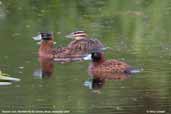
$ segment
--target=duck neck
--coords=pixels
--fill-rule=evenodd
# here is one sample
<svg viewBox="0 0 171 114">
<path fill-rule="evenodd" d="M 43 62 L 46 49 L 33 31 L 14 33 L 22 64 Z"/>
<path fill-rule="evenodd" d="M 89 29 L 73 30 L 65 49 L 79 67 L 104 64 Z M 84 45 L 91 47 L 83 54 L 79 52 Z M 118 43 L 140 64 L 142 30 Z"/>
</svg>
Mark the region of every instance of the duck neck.
<svg viewBox="0 0 171 114">
<path fill-rule="evenodd" d="M 50 52 L 53 48 L 54 46 L 53 42 L 54 44 L 53 40 L 42 40 L 40 46 L 39 51 L 39 55 L 40 55 L 44 54 L 42 55 L 49 53 L 49 50 Z"/>
<path fill-rule="evenodd" d="M 104 57 L 102 58 L 101 59 L 97 61 L 93 61 L 93 65 L 96 66 L 97 66 L 103 63 L 104 61 L 105 63 L 105 58 Z"/>
</svg>

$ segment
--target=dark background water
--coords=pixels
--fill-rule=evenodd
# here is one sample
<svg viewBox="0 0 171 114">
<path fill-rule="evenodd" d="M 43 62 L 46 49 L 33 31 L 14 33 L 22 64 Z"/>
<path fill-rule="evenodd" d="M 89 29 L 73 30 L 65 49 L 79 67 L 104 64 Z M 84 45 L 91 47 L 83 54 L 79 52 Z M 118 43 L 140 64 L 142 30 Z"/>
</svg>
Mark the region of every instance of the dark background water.
<svg viewBox="0 0 171 114">
<path fill-rule="evenodd" d="M 22 79 L 21 81 L 8 86 L 0 86 L 0 110 L 56 110 L 61 111 L 67 110 L 74 114 L 140 114 L 151 113 L 147 111 L 163 111 L 159 113 L 171 114 L 171 54 L 171 25 L 171 0 L 0 0 L 0 69 L 4 72 L 9 74 L 14 77 Z M 106 58 L 110 59 L 113 58 L 120 60 L 124 60 L 133 66 L 141 67 L 145 70 L 141 73 L 133 76 L 126 80 L 108 80 L 100 90 L 100 93 L 92 92 L 94 91 L 84 87 L 84 83 L 89 77 L 87 71 L 87 69 L 89 62 L 78 62 L 67 64 L 54 64 L 54 71 L 52 76 L 47 79 L 39 79 L 33 76 L 33 72 L 40 67 L 39 64 L 37 54 L 38 46 L 35 41 L 33 41 L 31 37 L 42 31 L 53 31 L 55 35 L 56 46 L 66 45 L 70 40 L 63 38 L 68 33 L 77 30 L 84 30 L 88 33 L 90 37 L 94 37 L 99 39 L 107 46 L 108 46 L 114 49 L 106 52 Z"/>
</svg>

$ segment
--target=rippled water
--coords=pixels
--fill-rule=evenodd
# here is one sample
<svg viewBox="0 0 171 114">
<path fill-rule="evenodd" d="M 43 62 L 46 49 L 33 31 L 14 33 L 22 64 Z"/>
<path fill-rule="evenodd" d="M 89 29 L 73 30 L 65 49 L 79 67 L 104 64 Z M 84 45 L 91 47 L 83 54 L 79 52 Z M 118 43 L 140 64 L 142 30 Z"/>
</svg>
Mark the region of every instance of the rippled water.
<svg viewBox="0 0 171 114">
<path fill-rule="evenodd" d="M 63 111 L 69 111 L 66 113 L 79 114 L 134 114 L 157 113 L 171 114 L 171 86 L 170 82 L 171 78 L 171 45 L 170 47 L 171 39 L 170 28 L 171 22 L 171 0 L 123 0 L 100 0 L 96 1 L 92 0 L 83 0 L 79 1 L 75 0 L 70 1 L 60 0 L 21 0 L 0 0 L 0 70 L 11 75 L 13 77 L 21 79 L 21 81 L 8 86 L 0 86 L 0 111 L 7 110 L 13 111 L 22 110 L 40 110 Z M 120 80 L 116 79 L 103 81 L 99 81 L 100 88 L 85 87 L 85 83 L 90 85 L 93 81 L 88 75 L 87 70 L 89 62 L 77 62 L 66 64 L 61 64 L 51 63 L 53 67 L 52 75 L 44 78 L 34 76 L 35 71 L 39 71 L 40 67 L 39 61 L 37 55 L 38 46 L 35 41 L 33 41 L 31 37 L 41 31 L 54 31 L 55 35 L 56 47 L 66 45 L 71 40 L 63 38 L 65 34 L 76 30 L 84 30 L 88 33 L 90 37 L 94 37 L 100 40 L 107 46 L 111 47 L 113 49 L 106 52 L 106 58 L 110 59 L 114 58 L 119 60 L 123 60 L 136 67 L 145 69 L 142 73 L 136 74 Z"/>
</svg>

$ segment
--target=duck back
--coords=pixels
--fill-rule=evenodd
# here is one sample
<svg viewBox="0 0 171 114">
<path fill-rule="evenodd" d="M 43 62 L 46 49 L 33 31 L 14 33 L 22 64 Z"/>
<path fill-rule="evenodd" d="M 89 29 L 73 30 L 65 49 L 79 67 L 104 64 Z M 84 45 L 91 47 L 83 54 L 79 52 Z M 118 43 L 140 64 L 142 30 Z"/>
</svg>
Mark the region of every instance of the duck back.
<svg viewBox="0 0 171 114">
<path fill-rule="evenodd" d="M 106 73 L 123 73 L 130 69 L 130 66 L 128 64 L 121 61 L 115 60 L 107 60 L 102 63 L 92 63 L 89 67 L 89 72 L 93 75 L 98 75 Z"/>
<path fill-rule="evenodd" d="M 104 48 L 104 45 L 97 39 L 93 39 L 85 38 L 83 39 L 71 41 L 71 43 L 69 43 L 68 47 L 74 49 L 74 50 L 83 54 L 90 53 L 91 50 L 95 48 Z"/>
</svg>

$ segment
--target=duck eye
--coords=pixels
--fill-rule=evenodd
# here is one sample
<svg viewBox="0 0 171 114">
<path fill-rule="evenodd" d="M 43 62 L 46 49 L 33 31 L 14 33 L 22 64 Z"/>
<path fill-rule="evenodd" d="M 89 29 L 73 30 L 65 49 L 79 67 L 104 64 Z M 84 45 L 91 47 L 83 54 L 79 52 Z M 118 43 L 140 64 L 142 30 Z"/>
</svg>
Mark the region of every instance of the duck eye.
<svg viewBox="0 0 171 114">
<path fill-rule="evenodd" d="M 97 61 L 101 60 L 101 54 L 99 53 L 92 53 L 92 58 L 93 62 L 99 62 Z"/>
<path fill-rule="evenodd" d="M 97 58 L 101 57 L 100 56 L 100 54 L 98 53 L 92 53 L 92 57 Z"/>
<path fill-rule="evenodd" d="M 94 53 L 94 56 L 97 57 L 99 55 L 96 53 Z"/>
</svg>

